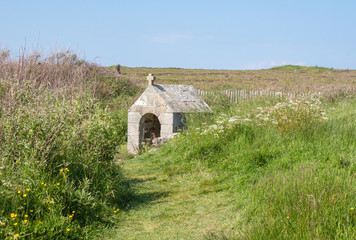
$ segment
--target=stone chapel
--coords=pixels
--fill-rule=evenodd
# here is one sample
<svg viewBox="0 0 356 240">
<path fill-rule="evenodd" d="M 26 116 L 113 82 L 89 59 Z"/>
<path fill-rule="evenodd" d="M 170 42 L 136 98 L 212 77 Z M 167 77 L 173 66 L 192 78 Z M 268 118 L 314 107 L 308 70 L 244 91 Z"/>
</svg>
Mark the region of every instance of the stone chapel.
<svg viewBox="0 0 356 240">
<path fill-rule="evenodd" d="M 161 85 L 155 84 L 155 77 L 152 73 L 147 76 L 148 86 L 142 94 L 129 109 L 128 114 L 128 140 L 127 151 L 134 154 L 138 152 L 141 147 L 143 142 L 149 141 L 155 138 L 170 138 L 174 134 L 184 129 L 184 113 L 212 113 L 211 109 L 198 93 L 194 87 L 190 85 Z"/>
</svg>

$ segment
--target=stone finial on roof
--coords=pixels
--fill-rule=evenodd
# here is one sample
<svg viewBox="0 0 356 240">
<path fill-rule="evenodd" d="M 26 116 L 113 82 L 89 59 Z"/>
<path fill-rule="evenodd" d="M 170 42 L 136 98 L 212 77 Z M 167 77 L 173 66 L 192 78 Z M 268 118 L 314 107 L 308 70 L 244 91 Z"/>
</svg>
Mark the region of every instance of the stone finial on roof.
<svg viewBox="0 0 356 240">
<path fill-rule="evenodd" d="M 149 86 L 150 86 L 154 85 L 155 77 L 151 72 L 147 77 L 148 85 Z"/>
</svg>

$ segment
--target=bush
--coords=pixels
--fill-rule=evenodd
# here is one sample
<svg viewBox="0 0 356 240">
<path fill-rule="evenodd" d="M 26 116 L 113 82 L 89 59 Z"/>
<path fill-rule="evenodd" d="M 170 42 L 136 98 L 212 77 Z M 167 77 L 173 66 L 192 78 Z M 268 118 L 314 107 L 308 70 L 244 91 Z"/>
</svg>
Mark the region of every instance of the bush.
<svg viewBox="0 0 356 240">
<path fill-rule="evenodd" d="M 0 239 L 11 239 L 19 237 L 26 239 L 84 239 L 91 238 L 105 226 L 114 223 L 120 208 L 131 194 L 122 174 L 120 167 L 113 161 L 119 145 L 125 141 L 126 129 L 126 118 L 108 111 L 105 102 L 95 96 L 102 96 L 96 92 L 100 86 L 96 81 L 97 77 L 106 78 L 102 70 L 94 65 L 79 61 L 76 56 L 65 53 L 41 60 L 32 57 L 24 58 L 18 63 L 9 60 L 4 53 L 0 62 L 2 68 L 0 74 Z M 130 84 L 123 83 L 129 90 Z"/>
<path fill-rule="evenodd" d="M 278 102 L 275 106 L 262 108 L 263 107 L 258 108 L 260 111 L 256 116 L 259 125 L 271 124 L 275 124 L 281 132 L 289 132 L 295 130 L 302 130 L 304 131 L 313 130 L 318 123 L 328 119 L 324 110 L 320 107 L 321 103 L 318 97 L 299 97 L 297 98 L 291 98 L 285 102 Z"/>
</svg>

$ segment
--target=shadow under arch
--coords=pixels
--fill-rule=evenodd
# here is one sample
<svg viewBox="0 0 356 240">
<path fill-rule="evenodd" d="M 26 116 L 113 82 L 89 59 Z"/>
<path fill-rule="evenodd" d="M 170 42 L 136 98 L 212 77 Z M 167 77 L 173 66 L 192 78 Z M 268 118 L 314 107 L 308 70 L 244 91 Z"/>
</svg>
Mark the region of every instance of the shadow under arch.
<svg viewBox="0 0 356 240">
<path fill-rule="evenodd" d="M 157 116 L 151 113 L 146 113 L 141 117 L 139 127 L 139 131 L 140 131 L 139 135 L 140 145 L 144 142 L 147 142 L 145 143 L 151 142 L 152 138 L 160 137 L 161 131 L 161 125 Z"/>
</svg>

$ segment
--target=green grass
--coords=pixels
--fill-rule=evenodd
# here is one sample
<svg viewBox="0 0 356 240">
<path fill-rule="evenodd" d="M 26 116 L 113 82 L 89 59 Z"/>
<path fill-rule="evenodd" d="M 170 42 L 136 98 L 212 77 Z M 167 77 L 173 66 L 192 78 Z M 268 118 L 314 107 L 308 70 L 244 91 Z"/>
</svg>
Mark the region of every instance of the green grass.
<svg viewBox="0 0 356 240">
<path fill-rule="evenodd" d="M 294 127 L 282 128 L 271 123 L 261 124 L 256 116 L 260 111 L 258 107 L 265 109 L 276 104 L 276 99 L 258 99 L 218 111 L 227 115 L 222 117 L 193 119 L 190 124 L 190 129 L 181 136 L 155 151 L 124 162 L 124 170 L 131 180 L 137 195 L 136 199 L 121 214 L 122 220 L 118 226 L 117 232 L 111 235 L 109 239 L 305 239 L 354 239 L 356 235 L 354 230 L 356 222 L 355 208 L 356 204 L 355 170 L 356 136 L 355 116 L 356 98 L 344 98 L 332 103 L 326 102 L 321 105 L 325 110 L 329 119 L 325 121 L 314 114 L 302 116 L 312 118 L 303 125 L 296 123 Z M 252 121 L 243 121 L 239 124 L 231 125 L 223 121 L 223 134 L 213 130 L 204 135 L 196 128 L 210 125 L 217 120 L 236 116 L 249 117 Z M 309 112 L 310 106 L 299 105 L 304 107 L 301 111 Z M 290 116 L 286 110 L 286 117 Z"/>
<path fill-rule="evenodd" d="M 333 68 L 329 68 L 316 66 L 308 66 L 290 65 L 285 65 L 283 66 L 274 67 L 271 69 L 282 70 L 292 71 L 307 70 L 316 70 L 327 71 L 331 71 L 335 70 Z"/>
<path fill-rule="evenodd" d="M 125 205 L 131 193 L 119 166 L 115 163 L 114 158 L 120 145 L 124 143 L 127 129 L 127 108 L 133 95 L 137 92 L 137 88 L 127 81 L 107 73 L 105 69 L 77 60 L 76 56 L 64 53 L 51 57 L 40 62 L 37 58 L 24 58 L 20 63 L 6 58 L 6 54 L 0 54 L 0 70 L 0 239 L 91 239 L 109 226 L 117 222 L 117 209 Z"/>
</svg>

